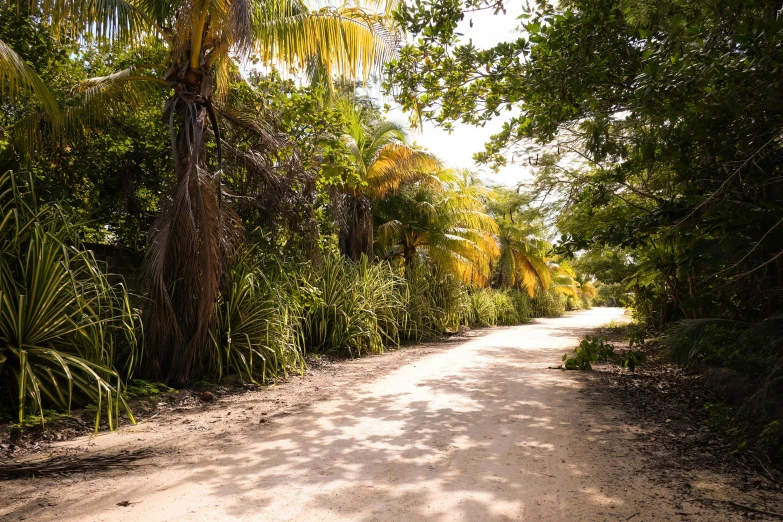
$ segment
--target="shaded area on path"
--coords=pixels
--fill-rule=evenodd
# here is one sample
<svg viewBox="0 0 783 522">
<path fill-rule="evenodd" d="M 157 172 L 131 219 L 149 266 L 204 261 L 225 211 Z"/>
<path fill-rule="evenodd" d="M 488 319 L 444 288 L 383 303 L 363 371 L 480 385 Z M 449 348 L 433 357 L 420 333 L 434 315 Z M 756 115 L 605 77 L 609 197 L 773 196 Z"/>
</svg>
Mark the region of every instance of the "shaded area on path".
<svg viewBox="0 0 783 522">
<path fill-rule="evenodd" d="M 414 361 L 368 383 L 345 387 L 331 399 L 261 423 L 254 421 L 231 433 L 207 433 L 183 446 L 184 453 L 132 473 L 98 477 L 66 487 L 56 506 L 34 512 L 38 520 L 334 520 L 369 521 L 622 520 L 681 520 L 684 512 L 675 494 L 645 480 L 641 461 L 627 441 L 634 437 L 632 428 L 621 424 L 615 411 L 594 404 L 580 393 L 584 378 L 578 373 L 548 369 L 588 331 L 619 317 L 622 310 L 600 308 L 559 319 L 546 319 L 527 325 L 494 329 L 477 338 Z"/>
</svg>

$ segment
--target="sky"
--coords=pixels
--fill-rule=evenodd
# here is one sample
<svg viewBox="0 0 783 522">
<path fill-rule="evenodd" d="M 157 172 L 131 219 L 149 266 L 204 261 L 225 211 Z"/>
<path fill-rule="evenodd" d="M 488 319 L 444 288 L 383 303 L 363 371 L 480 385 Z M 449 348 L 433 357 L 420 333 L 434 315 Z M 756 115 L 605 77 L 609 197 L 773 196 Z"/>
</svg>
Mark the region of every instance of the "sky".
<svg viewBox="0 0 783 522">
<path fill-rule="evenodd" d="M 481 151 L 491 135 L 500 131 L 504 120 L 498 117 L 482 128 L 455 122 L 454 129 L 450 134 L 429 122 L 425 122 L 422 130 L 410 129 L 410 139 L 436 155 L 450 168 L 468 168 L 480 174 L 480 177 L 488 183 L 514 186 L 520 181 L 531 179 L 531 169 L 520 163 L 507 165 L 496 174 L 483 167 L 476 166 L 472 157 L 474 153 Z M 502 41 L 518 38 L 517 29 L 519 25 L 517 18 L 522 12 L 521 8 L 517 5 L 508 9 L 507 14 L 493 15 L 491 11 L 484 11 L 466 15 L 464 20 L 459 25 L 458 32 L 462 34 L 461 40 L 467 43 L 470 38 L 479 49 L 491 47 Z M 407 117 L 398 106 L 392 103 L 392 108 L 387 117 L 396 121 L 407 123 Z M 470 27 L 471 18 L 474 26 Z"/>
</svg>

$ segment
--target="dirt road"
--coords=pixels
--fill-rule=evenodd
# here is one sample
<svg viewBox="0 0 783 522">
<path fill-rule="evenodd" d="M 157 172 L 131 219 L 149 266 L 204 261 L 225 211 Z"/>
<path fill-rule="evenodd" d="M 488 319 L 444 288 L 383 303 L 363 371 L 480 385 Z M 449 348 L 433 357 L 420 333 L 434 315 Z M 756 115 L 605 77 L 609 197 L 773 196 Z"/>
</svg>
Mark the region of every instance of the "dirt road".
<svg viewBox="0 0 783 522">
<path fill-rule="evenodd" d="M 289 409 L 263 416 L 265 391 L 184 415 L 174 415 L 89 441 L 81 440 L 61 444 L 95 451 L 131 447 L 154 447 L 162 454 L 151 463 L 129 471 L 1 483 L 0 513 L 10 520 L 213 521 L 471 521 L 716 520 L 681 504 L 679 493 L 651 484 L 642 473 L 643 463 L 627 440 L 634 438 L 634 428 L 623 424 L 618 413 L 587 398 L 580 390 L 585 382 L 582 373 L 551 370 L 588 330 L 620 317 L 621 309 L 598 308 L 559 319 L 543 319 L 527 325 L 488 330 L 469 340 L 406 357 L 404 352 L 347 363 L 361 366 L 363 378 L 340 382 L 325 393 L 326 380 L 289 385 L 299 391 L 294 399 L 286 399 L 284 388 L 276 401 L 288 401 Z"/>
</svg>

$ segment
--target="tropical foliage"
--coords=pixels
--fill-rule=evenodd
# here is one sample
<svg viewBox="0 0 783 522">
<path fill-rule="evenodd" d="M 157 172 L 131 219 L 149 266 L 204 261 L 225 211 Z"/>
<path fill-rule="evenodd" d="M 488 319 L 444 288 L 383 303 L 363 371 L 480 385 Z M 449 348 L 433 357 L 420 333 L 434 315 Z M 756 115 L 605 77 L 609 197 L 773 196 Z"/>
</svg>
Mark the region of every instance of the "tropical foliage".
<svg viewBox="0 0 783 522">
<path fill-rule="evenodd" d="M 515 325 L 540 317 L 587 305 L 591 280 L 571 269 L 563 281 L 566 260 L 554 252 L 552 235 L 534 201 L 511 190 L 484 184 L 470 171 L 444 168 L 444 161 L 411 142 L 405 125 L 389 120 L 369 92 L 367 80 L 397 53 L 401 32 L 391 15 L 396 3 L 355 3 L 319 8 L 300 2 L 32 2 L 5 5 L 0 13 L 0 93 L 4 106 L 0 144 L 0 168 L 20 172 L 0 178 L 2 277 L 0 281 L 0 413 L 20 422 L 47 409 L 86 405 L 97 406 L 96 427 L 105 419 L 113 427 L 128 395 L 125 385 L 132 376 L 173 384 L 231 376 L 259 385 L 301 370 L 312 353 L 354 357 L 456 333 L 463 327 Z"/>
<path fill-rule="evenodd" d="M 496 236 L 497 224 L 487 212 L 479 187 L 467 183 L 450 171 L 440 171 L 423 180 L 407 184 L 396 194 L 384 199 L 378 206 L 378 244 L 383 247 L 382 257 L 386 259 L 398 259 L 407 267 L 412 266 L 423 258 L 455 274 L 467 284 L 483 286 L 490 280 L 493 261 L 499 253 Z"/>
<path fill-rule="evenodd" d="M 0 177 L 0 323 L 0 389 L 12 395 L 20 425 L 25 421 L 25 407 L 29 402 L 41 416 L 45 404 L 68 410 L 74 405 L 97 404 L 96 431 L 99 425 L 101 412 L 106 411 L 109 427 L 113 425 L 121 407 L 128 411 L 121 393 L 124 380 L 129 379 L 133 368 L 137 367 L 142 350 L 138 317 L 122 283 L 112 283 L 90 252 L 80 248 L 78 237 L 74 236 L 70 220 L 63 210 L 55 206 L 37 206 L 31 184 L 9 171 Z"/>
<path fill-rule="evenodd" d="M 413 112 L 414 119 L 426 118 L 448 129 L 457 121 L 482 125 L 507 110 L 510 116 L 475 159 L 498 169 L 515 157 L 536 167 L 535 180 L 521 188 L 523 193 L 548 213 L 562 235 L 555 249 L 561 270 L 554 275 L 555 287 L 569 300 L 595 293 L 605 303 L 630 304 L 644 329 L 667 332 L 662 339 L 674 359 L 684 364 L 726 365 L 751 377 L 763 392 L 760 410 L 779 418 L 781 367 L 779 324 L 783 306 L 780 260 L 783 256 L 783 194 L 779 177 L 783 148 L 778 73 L 783 62 L 783 29 L 779 5 L 760 0 L 728 0 L 719 2 L 644 0 L 538 1 L 520 17 L 519 37 L 484 50 L 460 39 L 459 23 L 467 13 L 483 8 L 504 12 L 503 4 L 485 0 L 411 2 L 400 6 L 395 18 L 415 36 L 387 66 L 387 86 L 399 104 Z M 603 282 L 598 287 L 564 270 L 568 257 L 576 269 Z"/>
<path fill-rule="evenodd" d="M 331 199 L 332 217 L 339 226 L 339 241 L 341 253 L 357 261 L 364 254 L 372 259 L 374 242 L 372 212 L 372 202 L 397 192 L 402 184 L 425 176 L 440 167 L 440 161 L 431 155 L 408 145 L 405 129 L 400 124 L 382 119 L 371 101 L 349 94 L 336 99 L 335 105 L 344 118 L 345 130 L 343 137 L 351 155 L 353 169 L 339 185 L 339 190 L 333 191 Z"/>
</svg>

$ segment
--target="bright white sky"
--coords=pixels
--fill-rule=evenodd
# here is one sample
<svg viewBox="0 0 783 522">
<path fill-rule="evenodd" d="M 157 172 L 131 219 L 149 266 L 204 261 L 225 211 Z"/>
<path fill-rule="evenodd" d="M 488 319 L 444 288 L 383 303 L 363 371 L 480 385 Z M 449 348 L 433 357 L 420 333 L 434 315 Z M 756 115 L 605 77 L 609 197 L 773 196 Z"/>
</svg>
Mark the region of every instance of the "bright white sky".
<svg viewBox="0 0 783 522">
<path fill-rule="evenodd" d="M 410 133 L 411 139 L 443 160 L 449 168 L 468 168 L 481 174 L 481 178 L 489 183 L 515 186 L 519 181 L 531 179 L 531 171 L 526 162 L 519 161 L 515 164 L 510 163 L 496 174 L 476 166 L 472 158 L 473 154 L 484 149 L 484 144 L 492 134 L 496 133 L 501 129 L 503 120 L 499 117 L 483 127 L 477 127 L 456 122 L 453 130 L 450 134 L 429 122 L 425 122 L 422 131 L 412 129 Z M 461 40 L 467 42 L 470 38 L 479 49 L 491 47 L 502 41 L 506 41 L 519 37 L 517 30 L 519 23 L 517 17 L 523 13 L 519 5 L 508 8 L 508 13 L 495 15 L 489 10 L 466 15 L 464 20 L 459 25 L 458 32 L 462 34 Z M 407 117 L 398 106 L 394 105 L 388 116 L 393 120 L 407 123 Z M 469 26 L 472 17 L 474 27 Z"/>
</svg>

